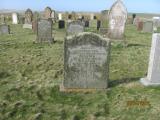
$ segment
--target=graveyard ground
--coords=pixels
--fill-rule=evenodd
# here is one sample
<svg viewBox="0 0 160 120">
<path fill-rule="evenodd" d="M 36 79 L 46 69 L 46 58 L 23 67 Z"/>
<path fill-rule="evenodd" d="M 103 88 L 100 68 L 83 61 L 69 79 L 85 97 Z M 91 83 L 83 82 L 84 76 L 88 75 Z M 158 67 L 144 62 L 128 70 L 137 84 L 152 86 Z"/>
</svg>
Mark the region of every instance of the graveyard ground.
<svg viewBox="0 0 160 120">
<path fill-rule="evenodd" d="M 32 41 L 37 37 L 31 30 L 23 29 L 21 25 L 11 25 L 11 35 L 4 35 L 0 37 L 0 120 L 73 120 L 94 120 L 160 120 L 160 88 L 156 87 L 144 87 L 139 83 L 139 79 L 145 76 L 147 72 L 149 55 L 151 44 L 151 34 L 147 33 L 143 33 L 136 31 L 136 27 L 131 25 L 127 25 L 126 34 L 127 47 L 124 47 L 123 43 L 112 43 L 110 66 L 110 83 L 108 91 L 100 91 L 89 93 L 67 93 L 59 92 L 59 85 L 63 79 L 63 47 L 65 32 L 65 30 L 54 30 L 54 33 L 56 42 L 52 45 L 44 44 L 36 44 Z"/>
</svg>

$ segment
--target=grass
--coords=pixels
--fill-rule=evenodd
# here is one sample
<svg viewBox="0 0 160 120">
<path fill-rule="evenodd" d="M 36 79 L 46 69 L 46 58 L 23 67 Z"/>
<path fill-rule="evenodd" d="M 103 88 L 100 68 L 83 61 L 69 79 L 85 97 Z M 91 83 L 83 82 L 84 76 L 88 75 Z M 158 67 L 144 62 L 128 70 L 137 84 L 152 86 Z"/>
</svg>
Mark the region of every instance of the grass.
<svg viewBox="0 0 160 120">
<path fill-rule="evenodd" d="M 160 87 L 144 87 L 139 83 L 139 79 L 145 76 L 147 72 L 149 55 L 151 42 L 151 33 L 143 33 L 136 31 L 135 26 L 127 25 L 125 35 L 128 46 L 124 48 L 123 43 L 112 43 L 110 66 L 110 88 L 106 91 L 99 91 L 91 93 L 67 93 L 59 92 L 59 85 L 63 79 L 63 46 L 65 34 L 65 30 L 61 30 L 55 29 L 54 34 L 56 42 L 52 45 L 46 44 L 35 44 L 34 41 L 36 37 L 34 33 L 31 30 L 23 29 L 21 25 L 11 25 L 11 33 L 13 34 L 0 36 L 0 120 L 135 120 L 160 120 L 160 101 Z M 138 105 L 128 106 L 127 101 L 148 101 L 150 105 Z"/>
</svg>

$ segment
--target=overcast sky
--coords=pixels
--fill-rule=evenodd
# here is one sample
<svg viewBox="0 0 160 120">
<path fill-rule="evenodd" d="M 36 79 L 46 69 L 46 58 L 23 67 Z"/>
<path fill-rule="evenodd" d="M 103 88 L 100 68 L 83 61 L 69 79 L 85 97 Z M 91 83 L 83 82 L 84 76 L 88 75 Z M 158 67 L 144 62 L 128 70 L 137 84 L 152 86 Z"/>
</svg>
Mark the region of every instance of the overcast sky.
<svg viewBox="0 0 160 120">
<path fill-rule="evenodd" d="M 102 10 L 109 9 L 116 0 L 0 0 L 0 9 L 11 9 L 24 10 L 28 8 L 30 8 L 33 10 L 44 10 L 45 7 L 48 6 L 55 10 L 60 11 L 89 11 L 98 12 Z M 123 0 L 124 3 L 128 10 L 128 12 L 145 13 L 160 13 L 160 0 Z"/>
</svg>

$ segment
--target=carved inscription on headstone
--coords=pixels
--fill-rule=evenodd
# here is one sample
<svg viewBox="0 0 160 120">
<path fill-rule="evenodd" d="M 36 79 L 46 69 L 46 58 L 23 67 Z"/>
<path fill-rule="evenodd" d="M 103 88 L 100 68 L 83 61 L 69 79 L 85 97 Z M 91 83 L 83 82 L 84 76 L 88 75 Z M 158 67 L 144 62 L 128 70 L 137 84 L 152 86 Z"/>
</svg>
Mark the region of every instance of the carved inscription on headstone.
<svg viewBox="0 0 160 120">
<path fill-rule="evenodd" d="M 98 35 L 93 33 L 82 33 L 75 36 L 70 36 L 66 38 L 65 43 L 65 48 L 64 65 L 65 65 L 64 69 L 65 73 L 65 79 L 63 83 L 64 88 L 73 89 L 79 88 L 80 89 L 103 89 L 107 88 L 108 83 L 109 69 L 109 59 L 110 43 L 108 39 L 105 39 Z"/>
</svg>

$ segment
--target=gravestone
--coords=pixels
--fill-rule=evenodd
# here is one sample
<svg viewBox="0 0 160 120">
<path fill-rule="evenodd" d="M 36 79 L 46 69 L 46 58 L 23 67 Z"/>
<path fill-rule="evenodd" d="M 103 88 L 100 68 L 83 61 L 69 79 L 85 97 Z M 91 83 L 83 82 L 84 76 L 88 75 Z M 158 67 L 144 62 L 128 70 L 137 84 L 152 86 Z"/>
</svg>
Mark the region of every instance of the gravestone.
<svg viewBox="0 0 160 120">
<path fill-rule="evenodd" d="M 143 21 L 139 21 L 138 24 L 137 29 L 138 31 L 142 31 L 143 29 Z"/>
<path fill-rule="evenodd" d="M 21 16 L 19 18 L 19 24 L 24 24 L 25 22 L 25 17 Z"/>
<path fill-rule="evenodd" d="M 67 35 L 72 35 L 77 34 L 83 32 L 84 32 L 84 26 L 82 22 L 80 21 L 73 21 L 69 23 L 68 22 L 67 31 Z"/>
<path fill-rule="evenodd" d="M 143 24 L 143 32 L 150 33 L 154 32 L 153 31 L 153 22 L 151 21 L 145 21 Z"/>
<path fill-rule="evenodd" d="M 9 34 L 10 33 L 10 29 L 8 25 L 4 24 L 1 24 L 3 25 L 0 25 L 0 35 L 5 34 Z"/>
<path fill-rule="evenodd" d="M 97 22 L 97 29 L 98 31 L 101 26 L 101 21 L 99 19 Z"/>
<path fill-rule="evenodd" d="M 94 14 L 90 14 L 90 20 L 94 20 Z"/>
<path fill-rule="evenodd" d="M 16 13 L 12 13 L 12 24 L 18 24 L 18 14 Z"/>
<path fill-rule="evenodd" d="M 37 28 L 38 30 L 37 26 L 38 28 L 38 18 L 36 21 L 36 19 L 32 21 L 32 29 L 34 33 L 37 33 Z"/>
<path fill-rule="evenodd" d="M 102 38 L 100 35 L 94 33 L 90 33 L 84 32 L 85 33 L 81 33 L 76 36 L 68 36 L 65 41 L 64 56 L 64 79 L 62 87 L 61 85 L 61 90 L 68 91 L 66 90 L 73 89 L 86 89 L 84 90 L 91 89 L 105 89 L 108 87 L 109 71 L 109 67 L 110 47 L 110 43 L 109 39 Z"/>
<path fill-rule="evenodd" d="M 1 24 L 5 24 L 5 17 L 2 13 L 1 18 Z"/>
<path fill-rule="evenodd" d="M 117 0 L 112 6 L 109 13 L 109 26 L 108 33 L 108 37 L 112 39 L 122 40 L 124 37 L 125 25 L 127 18 L 127 10 L 122 1 L 121 0 Z"/>
<path fill-rule="evenodd" d="M 65 28 L 65 21 L 63 20 L 59 20 L 58 24 L 58 28 L 61 29 Z"/>
<path fill-rule="evenodd" d="M 135 17 L 137 18 L 134 18 L 133 22 L 133 26 L 134 24 L 137 28 L 139 22 L 141 21 L 139 17 Z"/>
<path fill-rule="evenodd" d="M 89 27 L 92 28 L 97 28 L 97 20 L 90 20 L 89 23 Z"/>
<path fill-rule="evenodd" d="M 52 33 L 52 22 L 49 20 L 43 19 L 39 21 L 38 20 L 37 34 L 37 42 L 47 42 L 52 43 L 53 42 Z"/>
<path fill-rule="evenodd" d="M 51 18 L 54 19 L 56 19 L 56 14 L 55 10 L 52 10 L 51 14 Z"/>
<path fill-rule="evenodd" d="M 23 28 L 25 28 L 32 29 L 32 25 L 33 15 L 32 11 L 29 9 L 27 9 L 25 13 L 25 25 L 24 23 Z"/>
<path fill-rule="evenodd" d="M 160 17 L 154 17 L 152 18 L 153 22 L 153 28 L 154 32 L 158 32 L 157 31 L 160 26 Z"/>
<path fill-rule="evenodd" d="M 44 13 L 44 18 L 46 19 L 51 18 L 52 9 L 50 7 L 46 7 Z"/>
<path fill-rule="evenodd" d="M 89 21 L 87 20 L 85 20 L 85 27 L 89 27 Z"/>
<path fill-rule="evenodd" d="M 59 13 L 58 16 L 58 20 L 62 20 L 62 13 Z"/>
<path fill-rule="evenodd" d="M 148 74 L 146 78 L 142 78 L 141 81 L 142 84 L 146 86 L 153 86 L 160 85 L 160 34 L 156 33 L 154 33 L 152 37 L 152 43 L 149 62 Z"/>
</svg>

